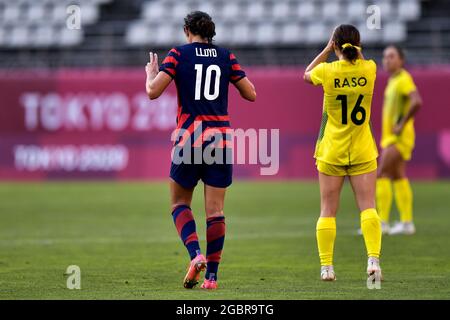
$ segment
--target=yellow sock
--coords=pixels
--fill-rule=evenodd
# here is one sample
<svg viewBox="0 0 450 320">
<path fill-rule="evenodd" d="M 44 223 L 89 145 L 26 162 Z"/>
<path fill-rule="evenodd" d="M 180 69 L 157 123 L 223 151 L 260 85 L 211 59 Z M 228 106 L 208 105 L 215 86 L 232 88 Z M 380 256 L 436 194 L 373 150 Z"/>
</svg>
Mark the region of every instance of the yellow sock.
<svg viewBox="0 0 450 320">
<path fill-rule="evenodd" d="M 376 197 L 377 209 L 382 222 L 389 222 L 389 217 L 392 204 L 392 192 L 391 183 L 390 179 L 386 178 L 378 178 L 376 186 Z"/>
<path fill-rule="evenodd" d="M 407 178 L 404 178 L 399 180 L 395 180 L 393 184 L 394 185 L 395 199 L 398 210 L 400 214 L 400 220 L 403 222 L 412 222 L 413 216 L 412 210 L 413 204 L 413 195 L 409 181 Z"/>
<path fill-rule="evenodd" d="M 361 212 L 361 228 L 365 243 L 367 251 L 368 257 L 374 257 L 379 258 L 381 249 L 381 222 L 376 210 L 373 208 L 367 209 Z"/>
<path fill-rule="evenodd" d="M 320 217 L 317 222 L 316 229 L 316 234 L 319 254 L 320 260 L 322 266 L 331 265 L 333 264 L 333 255 L 334 245 L 336 234 L 336 218 L 332 217 Z"/>
</svg>

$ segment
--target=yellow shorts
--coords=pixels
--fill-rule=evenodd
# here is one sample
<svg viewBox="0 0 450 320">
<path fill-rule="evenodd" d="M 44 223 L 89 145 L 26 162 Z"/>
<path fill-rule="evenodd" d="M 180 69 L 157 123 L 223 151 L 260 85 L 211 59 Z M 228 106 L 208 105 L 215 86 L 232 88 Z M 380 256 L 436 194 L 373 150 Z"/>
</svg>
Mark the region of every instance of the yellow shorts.
<svg viewBox="0 0 450 320">
<path fill-rule="evenodd" d="M 400 141 L 394 143 L 394 145 L 401 155 L 404 161 L 408 161 L 410 160 L 412 155 L 413 147 L 409 146 L 405 144 Z"/>
<path fill-rule="evenodd" d="M 375 158 L 374 160 L 367 162 L 359 164 L 344 166 L 330 164 L 316 159 L 317 170 L 322 173 L 326 175 L 333 176 L 352 176 L 359 175 L 371 172 L 377 170 L 377 161 Z"/>
<path fill-rule="evenodd" d="M 392 135 L 390 136 L 382 139 L 381 147 L 384 149 L 392 145 L 396 146 L 395 147 L 399 152 L 401 156 L 404 161 L 409 161 L 411 158 L 414 147 L 414 140 L 409 139 L 411 138 L 405 139 L 401 139 L 397 136 Z"/>
</svg>

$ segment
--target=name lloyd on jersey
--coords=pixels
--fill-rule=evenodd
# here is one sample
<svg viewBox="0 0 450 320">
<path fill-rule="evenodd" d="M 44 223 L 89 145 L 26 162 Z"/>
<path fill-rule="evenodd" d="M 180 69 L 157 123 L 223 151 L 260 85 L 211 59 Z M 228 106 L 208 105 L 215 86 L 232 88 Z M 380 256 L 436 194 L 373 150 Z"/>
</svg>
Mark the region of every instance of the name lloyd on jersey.
<svg viewBox="0 0 450 320">
<path fill-rule="evenodd" d="M 195 50 L 196 56 L 201 57 L 217 57 L 217 50 L 213 48 L 205 48 L 207 49 L 199 48 L 195 48 Z"/>
<path fill-rule="evenodd" d="M 363 87 L 367 84 L 367 80 L 365 77 L 361 77 L 357 78 L 358 77 L 353 77 L 349 79 L 347 78 L 342 79 L 336 78 L 334 80 L 334 84 L 335 88 L 355 87 L 359 86 Z"/>
</svg>

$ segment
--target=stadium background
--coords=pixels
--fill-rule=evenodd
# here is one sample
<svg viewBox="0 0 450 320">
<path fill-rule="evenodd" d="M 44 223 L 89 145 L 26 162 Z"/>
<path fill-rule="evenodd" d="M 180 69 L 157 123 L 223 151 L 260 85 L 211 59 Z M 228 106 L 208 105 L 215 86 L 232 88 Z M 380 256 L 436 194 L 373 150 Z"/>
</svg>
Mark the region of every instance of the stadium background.
<svg viewBox="0 0 450 320">
<path fill-rule="evenodd" d="M 90 277 L 86 285 L 93 290 L 82 292 L 81 297 L 94 298 L 122 297 L 193 298 L 189 294 L 175 289 L 183 270 L 173 269 L 173 265 L 185 266 L 184 254 L 166 213 L 168 198 L 166 183 L 152 182 L 167 179 L 170 157 L 170 132 L 174 128 L 177 104 L 174 84 L 159 100 L 149 101 L 144 91 L 145 67 L 150 50 L 158 52 L 161 60 L 169 49 L 184 42 L 182 29 L 183 17 L 194 8 L 210 12 L 217 26 L 217 44 L 231 48 L 257 87 L 258 97 L 256 104 L 244 103 L 231 89 L 230 112 L 233 128 L 280 128 L 280 172 L 274 177 L 260 177 L 258 165 L 236 165 L 235 177 L 242 181 L 231 188 L 227 204 L 230 226 L 230 244 L 225 255 L 224 284 L 223 298 L 331 298 L 317 282 L 308 280 L 294 293 L 279 285 L 299 279 L 316 279 L 317 261 L 313 231 L 319 202 L 312 155 L 319 128 L 322 104 L 322 89 L 307 87 L 301 78 L 305 66 L 323 48 L 335 24 L 350 22 L 360 27 L 365 57 L 375 59 L 379 67 L 372 114 L 374 134 L 379 139 L 383 91 L 387 78 L 381 67 L 381 52 L 387 44 L 397 43 L 406 48 L 407 64 L 424 99 L 424 107 L 416 119 L 417 145 L 408 170 L 415 183 L 419 235 L 413 240 L 386 240 L 385 259 L 403 259 L 411 269 L 406 272 L 399 263 L 386 269 L 404 282 L 391 283 L 391 293 L 377 298 L 448 298 L 448 253 L 441 252 L 448 240 L 444 221 L 448 221 L 448 182 L 436 182 L 450 177 L 450 110 L 447 96 L 450 80 L 450 2 L 445 0 L 266 0 L 262 1 L 240 0 L 187 1 L 165 0 L 86 0 L 72 1 L 50 0 L 0 0 L 0 177 L 1 213 L 0 298 L 80 298 L 65 289 L 60 273 L 68 264 L 79 263 Z M 339 230 L 343 230 L 337 253 L 341 263 L 355 272 L 364 265 L 353 265 L 354 257 L 363 252 L 361 241 L 351 233 L 357 228 L 356 210 L 346 185 Z M 360 281 L 347 274 L 342 277 L 340 298 L 370 298 L 366 289 L 359 291 Z M 238 262 L 232 259 L 244 251 L 249 265 L 255 265 L 268 282 L 270 277 L 279 279 L 268 288 L 259 279 L 253 280 L 254 270 L 240 265 L 240 274 L 234 274 Z M 373 4 L 381 8 L 381 30 L 367 30 L 367 7 Z M 81 7 L 81 29 L 67 29 L 68 6 L 73 4 Z M 159 255 L 175 252 L 166 262 L 153 263 L 149 253 Z M 152 275 L 170 272 L 169 290 Z M 104 265 L 113 265 L 115 276 L 110 280 L 104 273 Z M 288 263 L 287 272 L 278 274 L 278 258 Z M 132 283 L 132 277 L 151 272 L 143 283 Z M 201 217 L 201 200 L 196 196 L 194 208 Z M 421 266 L 427 266 L 426 284 L 421 273 Z M 263 179 L 295 181 L 266 183 Z M 130 184 L 128 180 L 144 180 L 144 184 Z M 415 249 L 413 255 L 400 249 L 408 247 Z M 109 183 L 116 180 L 127 180 L 122 183 Z M 436 181 L 430 184 L 418 180 Z"/>
</svg>

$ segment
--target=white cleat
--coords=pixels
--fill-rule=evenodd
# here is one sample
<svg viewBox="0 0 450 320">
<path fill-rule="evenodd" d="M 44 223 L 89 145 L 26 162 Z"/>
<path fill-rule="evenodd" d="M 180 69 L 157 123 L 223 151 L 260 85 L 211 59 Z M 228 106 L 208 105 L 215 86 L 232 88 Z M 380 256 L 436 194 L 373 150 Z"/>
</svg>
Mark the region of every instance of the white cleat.
<svg viewBox="0 0 450 320">
<path fill-rule="evenodd" d="M 396 222 L 393 227 L 390 228 L 389 235 L 411 235 L 415 234 L 416 230 L 413 222 Z"/>
<path fill-rule="evenodd" d="M 381 227 L 382 233 L 383 235 L 387 235 L 390 234 L 390 227 L 388 223 L 386 222 L 381 222 Z M 359 234 L 357 235 L 362 235 L 362 230 L 360 229 L 358 229 L 357 233 Z"/>
<path fill-rule="evenodd" d="M 321 269 L 321 280 L 324 281 L 334 281 L 336 280 L 336 276 L 334 271 L 334 267 L 331 265 L 329 266 L 322 266 Z"/>
<path fill-rule="evenodd" d="M 374 257 L 369 257 L 368 260 L 367 273 L 368 277 L 375 275 L 375 279 L 373 280 L 379 279 L 380 281 L 384 279 L 383 278 L 379 261 L 379 259 Z"/>
</svg>

